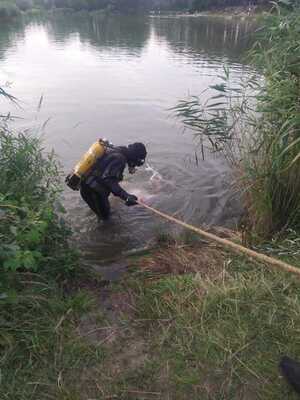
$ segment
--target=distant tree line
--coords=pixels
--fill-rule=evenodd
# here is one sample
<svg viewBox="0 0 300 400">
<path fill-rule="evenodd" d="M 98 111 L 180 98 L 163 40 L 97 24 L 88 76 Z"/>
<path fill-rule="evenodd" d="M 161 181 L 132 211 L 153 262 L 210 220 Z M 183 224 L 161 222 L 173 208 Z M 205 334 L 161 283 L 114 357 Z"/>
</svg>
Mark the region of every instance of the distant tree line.
<svg viewBox="0 0 300 400">
<path fill-rule="evenodd" d="M 199 11 L 217 8 L 222 8 L 234 6 L 244 6 L 268 3 L 268 0 L 0 0 L 0 17 L 12 17 L 22 12 L 34 9 L 43 9 L 47 10 L 60 9 L 68 9 L 76 11 L 87 10 L 85 11 L 106 10 L 112 12 L 129 14 L 153 11 Z"/>
<path fill-rule="evenodd" d="M 236 7 L 240 6 L 247 7 L 251 7 L 257 5 L 270 4 L 270 1 L 266 0 L 212 0 L 193 0 L 193 2 L 192 9 L 195 10 L 199 11 L 213 9 L 220 9 L 228 7 Z"/>
</svg>

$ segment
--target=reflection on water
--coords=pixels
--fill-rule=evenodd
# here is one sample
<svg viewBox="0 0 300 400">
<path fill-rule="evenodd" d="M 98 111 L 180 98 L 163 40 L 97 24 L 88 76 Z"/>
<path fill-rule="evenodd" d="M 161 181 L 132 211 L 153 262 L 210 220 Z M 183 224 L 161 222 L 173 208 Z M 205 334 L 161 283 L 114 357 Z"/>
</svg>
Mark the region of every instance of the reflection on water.
<svg viewBox="0 0 300 400">
<path fill-rule="evenodd" d="M 194 58 L 199 59 L 199 53 L 206 59 L 225 59 L 232 63 L 237 61 L 242 62 L 245 55 L 245 50 L 249 49 L 253 41 L 253 33 L 256 27 L 255 21 L 250 19 L 243 20 L 226 18 L 215 18 L 199 17 L 197 18 L 186 18 L 174 19 L 170 18 L 162 19 L 159 18 L 154 20 L 155 31 L 158 37 L 164 39 L 171 46 L 174 51 L 182 54 L 189 58 Z"/>
<path fill-rule="evenodd" d="M 192 135 L 188 132 L 182 133 L 182 127 L 175 123 L 168 109 L 189 93 L 198 94 L 210 85 L 217 83 L 224 66 L 228 65 L 234 77 L 247 76 L 252 70 L 242 59 L 250 45 L 255 25 L 250 21 L 204 18 L 153 18 L 149 17 L 57 16 L 47 20 L 26 20 L 13 24 L 0 26 L 0 82 L 13 82 L 11 90 L 22 102 L 22 109 L 13 110 L 24 118 L 20 124 L 27 126 L 40 123 L 50 118 L 44 133 L 47 145 L 55 148 L 67 173 L 81 155 L 99 137 L 108 137 L 115 145 L 125 145 L 133 141 L 142 141 L 146 143 L 149 155 L 149 166 L 140 170 L 135 176 L 126 177 L 124 187 L 130 192 L 135 193 L 150 204 L 194 224 L 233 224 L 239 213 L 237 203 L 233 199 L 228 165 L 221 156 L 207 154 L 197 167 L 193 157 L 195 150 Z M 112 199 L 113 214 L 111 223 L 98 224 L 96 219 L 76 192 L 66 189 L 64 195 L 65 204 L 80 247 L 90 263 L 96 263 L 100 258 L 115 255 L 122 251 L 145 245 L 161 225 L 170 230 L 170 225 L 161 221 L 140 207 L 127 208 L 117 199 Z M 12 106 L 0 100 L 1 111 L 9 110 Z M 38 101 L 43 93 L 43 106 L 40 112 L 36 112 Z"/>
<path fill-rule="evenodd" d="M 105 49 L 109 49 L 114 52 L 119 52 L 123 50 L 129 54 L 135 56 L 139 56 L 149 37 L 150 31 L 150 23 L 143 18 L 131 17 L 112 17 L 100 15 L 88 18 L 57 18 L 46 24 L 48 33 L 53 41 L 62 43 L 66 43 L 74 38 L 78 38 L 83 45 L 86 44 L 101 52 Z"/>
</svg>

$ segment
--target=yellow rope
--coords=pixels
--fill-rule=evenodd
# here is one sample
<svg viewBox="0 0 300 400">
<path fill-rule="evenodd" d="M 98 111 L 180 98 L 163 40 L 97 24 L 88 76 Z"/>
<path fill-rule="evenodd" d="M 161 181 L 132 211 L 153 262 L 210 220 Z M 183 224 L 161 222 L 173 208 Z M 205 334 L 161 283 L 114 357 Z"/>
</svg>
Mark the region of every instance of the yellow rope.
<svg viewBox="0 0 300 400">
<path fill-rule="evenodd" d="M 263 263 L 284 271 L 295 274 L 300 276 L 300 269 L 280 260 L 271 257 L 257 252 L 241 245 L 235 243 L 227 239 L 221 238 L 213 234 L 191 225 L 158 210 L 146 204 L 139 200 L 138 204 L 158 215 L 170 221 L 180 225 L 208 239 L 216 242 L 226 247 L 231 249 L 237 253 L 242 253 Z"/>
</svg>

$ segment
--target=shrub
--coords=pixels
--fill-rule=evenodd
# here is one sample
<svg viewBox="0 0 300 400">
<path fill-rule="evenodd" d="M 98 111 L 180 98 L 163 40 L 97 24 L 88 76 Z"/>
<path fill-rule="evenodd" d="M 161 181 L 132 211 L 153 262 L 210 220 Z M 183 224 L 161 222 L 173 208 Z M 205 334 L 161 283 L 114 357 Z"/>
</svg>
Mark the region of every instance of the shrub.
<svg viewBox="0 0 300 400">
<path fill-rule="evenodd" d="M 43 151 L 40 139 L 25 133 L 15 134 L 3 126 L 0 130 L 0 265 L 3 269 L 13 271 L 23 269 L 35 271 L 58 259 L 65 251 L 67 232 L 64 226 L 59 220 L 55 211 L 55 205 L 57 201 L 57 195 L 60 189 L 59 178 L 59 169 L 53 153 L 47 154 Z M 65 268 L 70 268 L 67 262 Z"/>
</svg>

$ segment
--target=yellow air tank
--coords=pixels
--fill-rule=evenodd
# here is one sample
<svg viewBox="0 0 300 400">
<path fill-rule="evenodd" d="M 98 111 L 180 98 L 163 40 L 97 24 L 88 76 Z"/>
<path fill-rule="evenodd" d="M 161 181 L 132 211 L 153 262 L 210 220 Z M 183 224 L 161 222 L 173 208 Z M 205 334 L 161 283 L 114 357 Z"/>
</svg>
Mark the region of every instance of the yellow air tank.
<svg viewBox="0 0 300 400">
<path fill-rule="evenodd" d="M 96 161 L 104 155 L 106 151 L 107 147 L 112 147 L 108 141 L 100 139 L 92 145 L 85 154 L 84 154 L 80 160 L 75 166 L 71 174 L 67 175 L 66 181 L 67 185 L 74 190 L 78 190 L 80 186 L 80 182 L 82 178 L 86 177 L 91 170 Z"/>
</svg>

